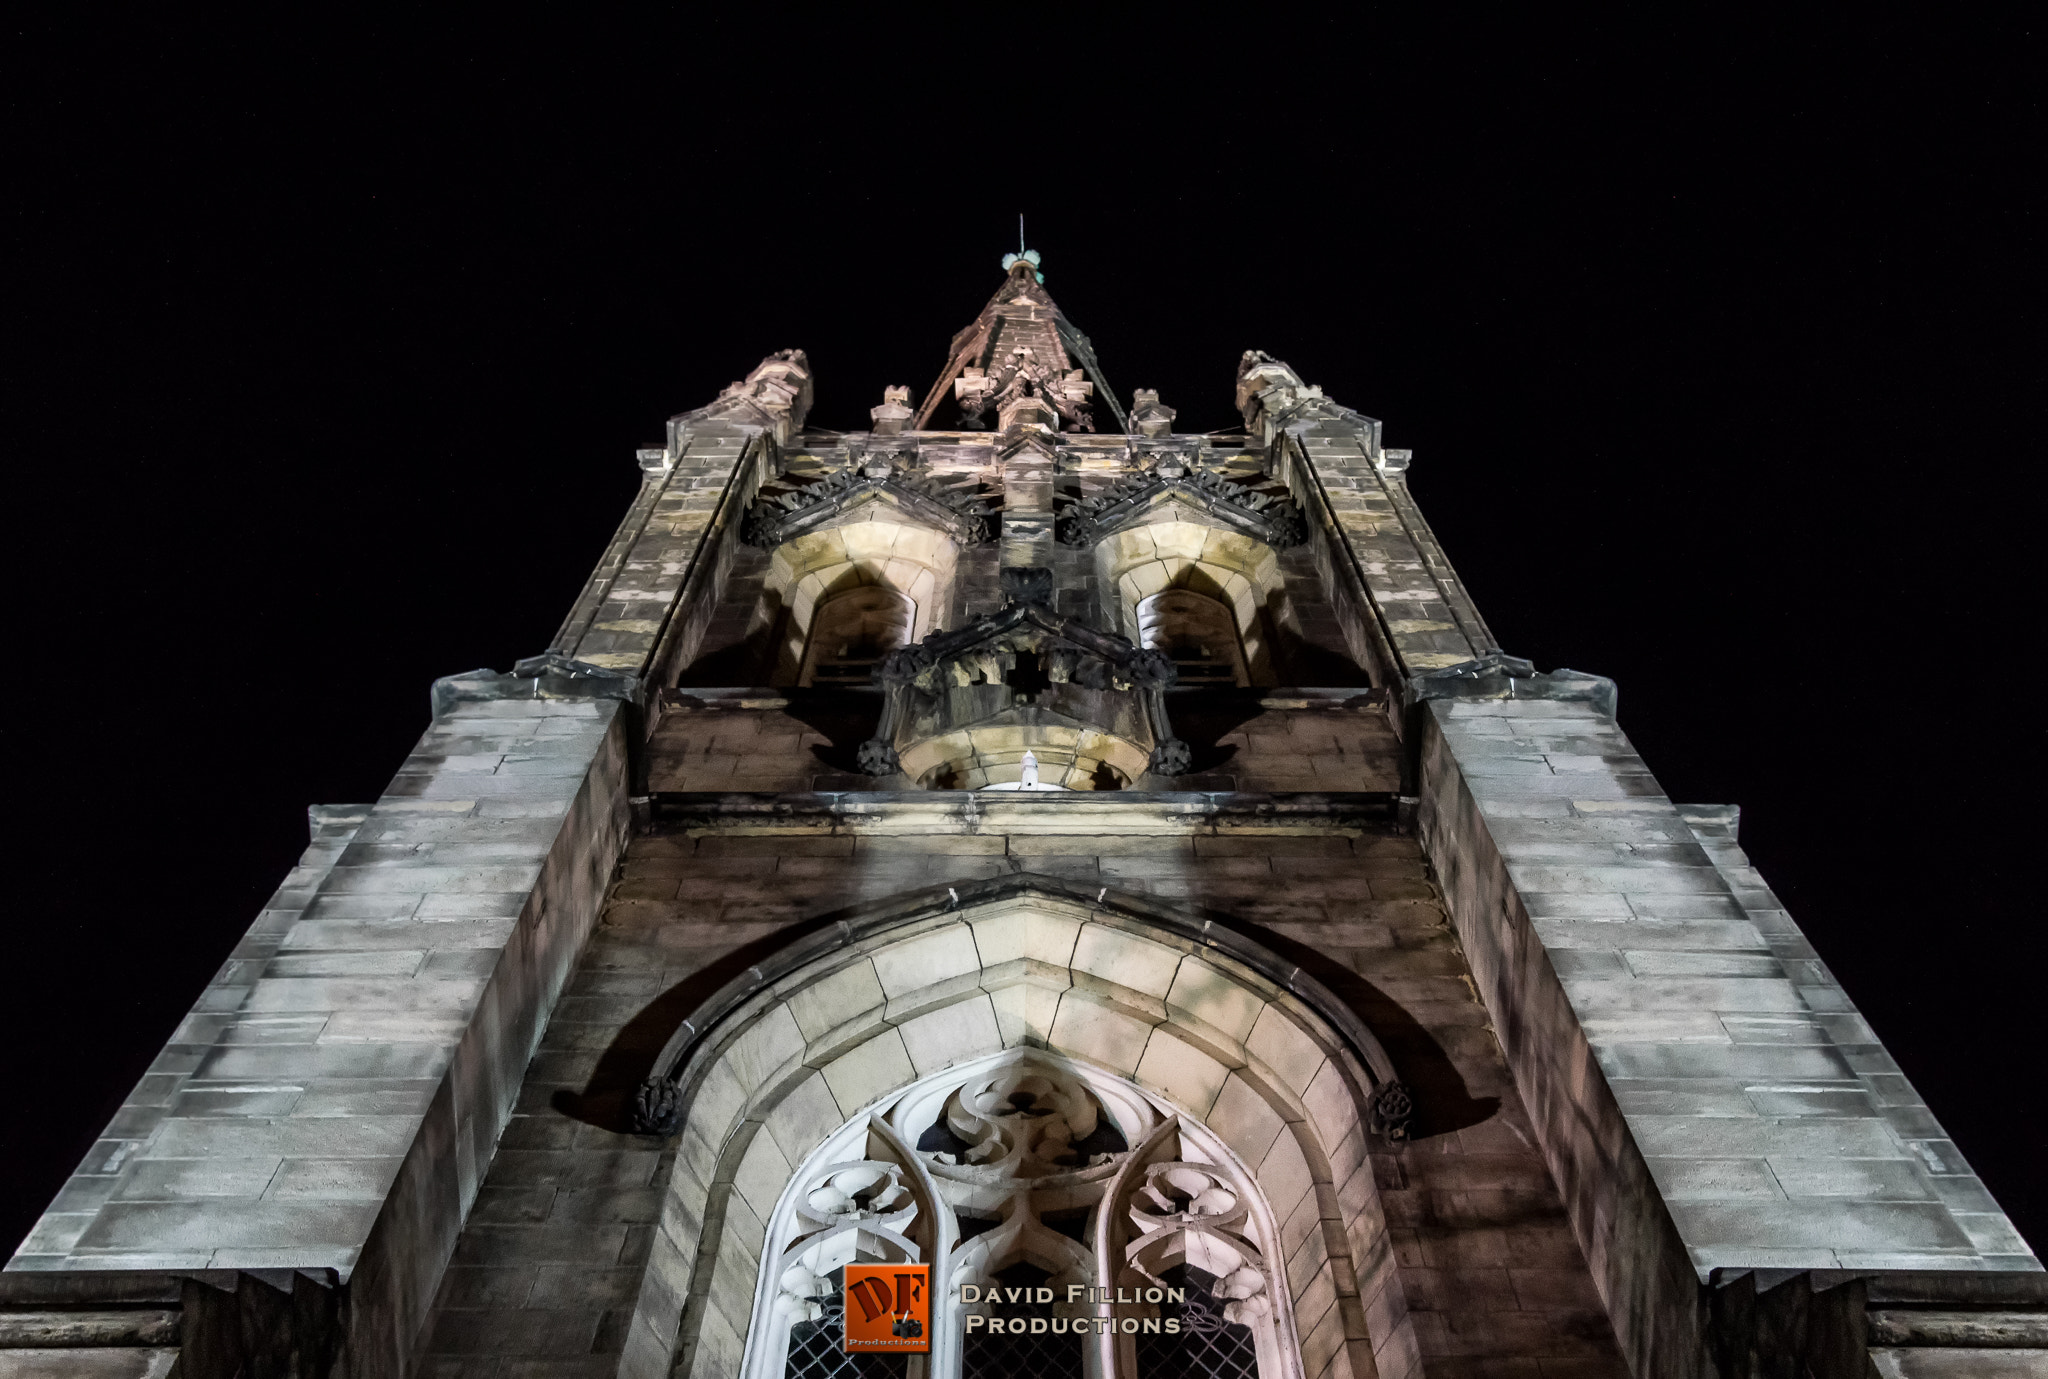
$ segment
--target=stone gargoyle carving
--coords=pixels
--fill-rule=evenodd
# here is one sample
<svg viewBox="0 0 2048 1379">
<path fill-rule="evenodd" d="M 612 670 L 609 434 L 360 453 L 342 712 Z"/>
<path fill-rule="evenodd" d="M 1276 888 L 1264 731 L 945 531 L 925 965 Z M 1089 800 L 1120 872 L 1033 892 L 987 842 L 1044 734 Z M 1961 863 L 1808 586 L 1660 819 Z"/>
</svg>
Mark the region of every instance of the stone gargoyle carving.
<svg viewBox="0 0 2048 1379">
<path fill-rule="evenodd" d="M 814 395 L 806 353 L 801 350 L 782 350 L 768 356 L 743 380 L 732 382 L 711 404 L 675 419 L 675 424 L 727 423 L 768 429 L 780 443 L 786 444 L 801 431 Z"/>
</svg>

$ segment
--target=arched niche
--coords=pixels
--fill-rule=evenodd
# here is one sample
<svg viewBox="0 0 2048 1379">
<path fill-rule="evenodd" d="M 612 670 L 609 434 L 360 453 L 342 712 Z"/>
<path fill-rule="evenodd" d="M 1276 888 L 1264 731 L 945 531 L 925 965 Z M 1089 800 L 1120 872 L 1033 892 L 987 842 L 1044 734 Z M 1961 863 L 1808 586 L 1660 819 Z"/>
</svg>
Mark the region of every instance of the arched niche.
<svg viewBox="0 0 2048 1379">
<path fill-rule="evenodd" d="M 718 995 L 665 1049 L 655 1089 L 682 1128 L 621 1374 L 727 1376 L 740 1373 L 771 1222 L 796 1173 L 834 1133 L 885 1110 L 922 1080 L 1018 1050 L 1045 1050 L 1096 1076 L 1129 1081 L 1159 1110 L 1216 1137 L 1270 1208 L 1286 1286 L 1273 1305 L 1289 1308 L 1302 1368 L 1280 1372 L 1321 1376 L 1345 1351 L 1353 1368 L 1414 1350 L 1366 1149 L 1390 1102 L 1406 1103 L 1383 1049 L 1316 981 L 1236 933 L 1103 895 L 1092 902 L 1044 879 L 1019 879 L 931 910 L 882 914 L 811 936 Z"/>
<path fill-rule="evenodd" d="M 913 607 L 907 641 L 918 641 L 941 625 L 941 614 L 951 596 L 957 549 L 947 534 L 883 515 L 889 510 L 870 505 L 864 517 L 800 535 L 776 548 L 770 558 L 765 594 L 786 612 L 777 655 L 776 683 L 788 684 L 800 677 L 817 610 L 843 594 L 865 587 L 880 587 L 904 596 Z"/>
<path fill-rule="evenodd" d="M 1167 589 L 1139 600 L 1136 609 L 1139 644 L 1167 653 L 1176 663 L 1179 685 L 1248 685 L 1250 681 L 1233 609 L 1220 598 L 1184 587 Z"/>
<path fill-rule="evenodd" d="M 1279 597 L 1282 581 L 1277 554 L 1272 548 L 1241 533 L 1177 517 L 1121 529 L 1103 538 L 1096 546 L 1096 564 L 1102 589 L 1109 592 L 1122 633 L 1136 642 L 1142 636 L 1140 604 L 1166 591 L 1183 590 L 1213 599 L 1230 611 L 1251 682 L 1272 684 L 1271 654 L 1264 610 Z"/>
<path fill-rule="evenodd" d="M 1024 754 L 1029 750 L 1038 762 L 1041 781 L 1064 789 L 1089 791 L 1123 789 L 1146 771 L 1149 752 L 1128 738 L 1080 719 L 1026 709 L 987 723 L 926 739 L 903 751 L 901 759 L 904 772 L 923 789 L 975 790 L 1020 782 Z"/>
<path fill-rule="evenodd" d="M 918 605 L 906 594 L 877 583 L 842 590 L 817 606 L 811 624 L 798 681 L 798 685 L 867 685 L 875 665 L 888 652 L 912 640 Z"/>
</svg>

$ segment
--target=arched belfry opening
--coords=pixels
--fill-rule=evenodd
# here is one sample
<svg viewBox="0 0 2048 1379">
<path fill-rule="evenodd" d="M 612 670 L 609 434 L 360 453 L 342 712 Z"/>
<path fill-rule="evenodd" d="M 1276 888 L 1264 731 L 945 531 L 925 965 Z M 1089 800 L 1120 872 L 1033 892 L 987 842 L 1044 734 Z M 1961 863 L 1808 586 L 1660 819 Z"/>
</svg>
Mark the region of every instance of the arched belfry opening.
<svg viewBox="0 0 2048 1379">
<path fill-rule="evenodd" d="M 1192 653 L 1186 656 L 1198 685 L 1272 683 L 1273 665 L 1270 608 L 1281 601 L 1283 582 L 1275 549 L 1251 536 L 1203 521 L 1193 521 L 1169 504 L 1151 522 L 1123 527 L 1103 537 L 1093 550 L 1096 576 L 1125 631 L 1149 647 L 1164 636 Z"/>
<path fill-rule="evenodd" d="M 818 606 L 812 618 L 798 682 L 802 686 L 839 687 L 866 686 L 884 655 L 910 641 L 918 606 L 908 595 L 886 585 L 861 585 L 838 592 Z"/>
<path fill-rule="evenodd" d="M 921 1262 L 934 1266 L 935 1348 L 924 1376 L 1171 1374 L 1197 1351 L 1222 1368 L 1189 1372 L 1285 1377 L 1321 1375 L 1338 1349 L 1383 1345 L 1362 1323 L 1378 1293 L 1398 1286 L 1368 1155 L 1369 1140 L 1404 1136 L 1406 1096 L 1377 1040 L 1325 990 L 1255 943 L 1170 914 L 1074 894 L 1055 881 L 1021 878 L 923 911 L 847 922 L 727 988 L 670 1043 L 640 1101 L 652 1124 L 680 1130 L 661 1220 L 626 1359 L 636 1373 L 671 1364 L 684 1375 L 808 1376 L 834 1312 L 832 1280 L 851 1262 Z M 989 1304 L 961 1288 L 1005 1290 Z"/>
<path fill-rule="evenodd" d="M 1136 606 L 1139 642 L 1147 648 L 1163 651 L 1174 661 L 1178 685 L 1190 687 L 1244 686 L 1250 684 L 1243 648 L 1230 606 L 1218 597 L 1185 588 L 1173 588 L 1142 598 Z"/>
<path fill-rule="evenodd" d="M 871 503 L 832 525 L 802 531 L 772 548 L 761 591 L 781 624 L 773 676 L 775 684 L 864 684 L 880 654 L 923 637 L 938 628 L 950 591 L 958 550 L 944 531 L 900 520 L 888 508 Z M 868 660 L 866 669 L 834 662 Z"/>
</svg>

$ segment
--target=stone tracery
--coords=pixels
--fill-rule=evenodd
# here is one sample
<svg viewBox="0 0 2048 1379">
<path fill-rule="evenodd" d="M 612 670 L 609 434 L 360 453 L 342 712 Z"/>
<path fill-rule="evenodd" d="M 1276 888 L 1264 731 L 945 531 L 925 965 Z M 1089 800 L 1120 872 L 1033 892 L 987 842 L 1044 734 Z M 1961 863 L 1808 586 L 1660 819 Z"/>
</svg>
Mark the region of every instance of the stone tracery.
<svg viewBox="0 0 2048 1379">
<path fill-rule="evenodd" d="M 962 1302 L 1020 1275 L 1041 1281 L 1033 1336 L 1032 1372 L 1141 1376 L 1138 1338 L 1164 1335 L 1162 1316 L 1172 1316 L 1199 1346 L 1236 1348 L 1244 1373 L 1276 1378 L 1300 1373 L 1289 1310 L 1272 1305 L 1286 1285 L 1275 1272 L 1276 1225 L 1255 1183 L 1216 1137 L 1124 1080 L 1037 1050 L 1017 1050 L 925 1078 L 827 1138 L 785 1187 L 762 1258 L 761 1306 L 746 1351 L 746 1379 L 807 1379 L 839 1319 L 837 1278 L 851 1262 L 923 1262 L 933 1264 L 934 1347 L 924 1375 L 974 1378 L 1000 1359 L 1001 1338 L 970 1339 L 963 1320 L 979 1308 Z M 1154 1374 L 1171 1350 L 1153 1342 Z M 1139 1330 L 1118 1329 L 1127 1316 Z"/>
<path fill-rule="evenodd" d="M 1242 1236 L 1265 1261 L 1266 1294 L 1274 1300 L 1270 1346 L 1222 1315 L 1232 1301 L 1182 1247 L 1140 1255 L 1148 1271 L 1186 1293 L 1188 1329 L 1202 1328 L 1201 1373 L 1291 1375 L 1296 1344 L 1326 1365 L 1333 1350 L 1399 1343 L 1399 1323 L 1376 1343 L 1359 1320 L 1395 1284 L 1362 1129 L 1370 1098 L 1395 1082 L 1383 1049 L 1311 979 L 1239 937 L 1159 911 L 1138 919 L 1098 889 L 1081 896 L 1039 877 L 960 888 L 920 919 L 889 912 L 822 934 L 754 974 L 751 996 L 721 997 L 709 1026 L 679 1031 L 655 1078 L 683 1089 L 662 1128 L 682 1130 L 663 1224 L 633 1330 L 650 1349 L 635 1373 L 656 1373 L 679 1355 L 683 1374 L 786 1379 L 769 1361 L 747 1360 L 751 1320 L 771 1313 L 782 1290 L 770 1266 L 798 1235 L 793 1193 L 817 1191 L 835 1164 L 898 1162 L 931 1230 L 898 1229 L 944 1271 L 953 1264 L 1007 1288 L 1112 1272 L 1091 1258 L 1098 1242 L 1124 1231 L 1118 1250 L 1151 1232 L 1131 1229 L 1118 1175 L 1131 1162 L 1206 1165 L 1253 1207 Z M 783 1312 L 791 1344 L 816 1353 L 822 1321 L 798 1320 Z M 873 1122 L 901 1149 L 885 1154 L 868 1147 Z M 1089 1379 L 1119 1372 L 1100 1356 L 1087 1362 Z M 1138 1340 L 1157 1359 L 1164 1331 Z M 1167 1126 L 1175 1140 L 1140 1153 Z M 1285 989 L 1261 974 L 1285 969 Z M 1281 1253 L 1279 1221 L 1295 1248 Z"/>
</svg>

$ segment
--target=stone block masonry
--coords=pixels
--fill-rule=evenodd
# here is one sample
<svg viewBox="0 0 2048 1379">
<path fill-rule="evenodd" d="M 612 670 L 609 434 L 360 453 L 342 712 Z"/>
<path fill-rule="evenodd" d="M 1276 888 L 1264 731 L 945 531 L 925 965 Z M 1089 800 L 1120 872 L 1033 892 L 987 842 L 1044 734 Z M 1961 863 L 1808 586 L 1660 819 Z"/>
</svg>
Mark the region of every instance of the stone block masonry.
<svg viewBox="0 0 2048 1379">
<path fill-rule="evenodd" d="M 1463 664 L 1493 649 L 1493 639 L 1397 474 L 1384 474 L 1375 460 L 1379 442 L 1365 422 L 1328 418 L 1292 427 L 1277 451 L 1281 473 L 1319 523 L 1315 553 L 1326 587 L 1350 636 L 1352 656 L 1361 664 L 1377 665 L 1386 681 Z"/>
<path fill-rule="evenodd" d="M 1694 1375 L 1708 1353 L 1709 1289 L 1752 1274 L 1757 1288 L 1809 1270 L 1819 1279 L 1931 1271 L 2033 1272 L 2041 1267 L 1733 841 L 1728 811 L 1684 810 L 1670 802 L 1613 719 L 1584 704 L 1499 700 L 1429 704 L 1423 752 L 1422 828 L 1466 954 L 1622 1342 L 1640 1375 Z"/>
<path fill-rule="evenodd" d="M 650 791 L 691 793 L 844 791 L 869 789 L 873 781 L 853 773 L 855 746 L 874 732 L 881 696 L 766 690 L 665 692 L 659 723 L 647 746 Z M 1181 790 L 1274 792 L 1390 792 L 1400 785 L 1400 750 L 1382 701 L 1363 691 L 1289 690 L 1228 695 L 1176 695 L 1168 700 L 1176 730 L 1196 746 L 1195 773 L 1170 782 Z"/>
<path fill-rule="evenodd" d="M 436 683 L 434 724 L 375 805 L 315 809 L 313 844 L 0 1278 L 0 1378 L 653 1379 L 777 1372 L 815 1279 L 760 1267 L 792 1239 L 790 1181 L 821 1145 L 853 1146 L 868 1108 L 977 1058 L 1085 1069 L 1103 1096 L 1154 1096 L 1241 1168 L 1265 1271 L 1231 1296 L 1272 1300 L 1259 1368 L 1314 1379 L 1830 1379 L 2040 1371 L 2048 1278 L 1735 843 L 1731 811 L 1672 805 L 1613 721 L 1613 684 L 1503 653 L 1405 486 L 1409 455 L 1270 355 L 1247 352 L 1237 372 L 1244 436 L 1173 436 L 1153 394 L 1128 435 L 1061 432 L 1091 389 L 1122 420 L 1085 342 L 1051 306 L 1035 256 L 1019 255 L 921 414 L 958 386 L 966 424 L 996 404 L 1001 433 L 909 431 L 894 387 L 869 434 L 803 430 L 813 386 L 802 351 L 780 351 L 638 454 L 642 487 L 545 655 Z M 877 1129 L 942 1243 L 975 1199 Z M 973 1238 L 993 1272 L 1030 1258 L 1015 1218 Z M 1143 1156 L 1101 1179 L 1097 1234 L 1113 1228 Z M 1023 321 L 1046 358 L 1008 353 L 991 331 Z M 1038 606 L 945 641 L 1013 600 Z M 998 791 L 898 788 L 975 779 Z"/>
<path fill-rule="evenodd" d="M 759 428 L 703 423 L 678 430 L 673 442 L 680 456 L 643 482 L 642 492 L 556 638 L 555 649 L 568 658 L 624 674 L 661 679 L 653 672 L 688 660 L 711 626 L 719 605 L 719 588 L 733 560 L 733 542 L 718 539 L 732 526 L 740 504 L 759 486 L 758 464 L 742 473 L 743 462 L 760 457 L 767 443 Z"/>
<path fill-rule="evenodd" d="M 1387 1230 L 1378 1245 L 1358 1249 L 1358 1267 L 1379 1281 L 1362 1319 L 1380 1374 L 1478 1375 L 1522 1364 L 1589 1379 L 1619 1379 L 1626 1371 L 1519 1098 L 1415 838 L 1389 823 L 1343 823 L 1341 808 L 1279 826 L 1232 827 L 1213 818 L 1215 797 L 1124 792 L 1024 801 L 939 792 L 835 797 L 704 797 L 701 822 L 662 822 L 630 843 L 620 881 L 545 1037 L 422 1339 L 418 1374 L 436 1379 L 581 1379 L 668 1371 L 634 1356 L 657 1341 L 633 1330 L 634 1305 L 673 1324 L 683 1305 L 687 1259 L 660 1236 L 660 1203 L 675 1170 L 673 1143 L 624 1130 L 631 1095 L 678 1019 L 725 981 L 827 916 L 909 894 L 1021 875 L 1053 878 L 1091 897 L 1102 888 L 1228 922 L 1317 970 L 1386 1041 L 1388 1053 L 1415 1083 L 1425 1119 L 1412 1142 L 1370 1156 Z M 712 1339 L 736 1348 L 729 1327 Z"/>
<path fill-rule="evenodd" d="M 619 704 L 607 701 L 506 700 L 462 704 L 436 720 L 374 806 L 315 811 L 315 840 L 9 1265 L 10 1272 L 173 1271 L 234 1287 L 238 1271 L 290 1290 L 297 1273 L 346 1291 L 346 1366 L 352 1375 L 399 1376 L 508 1118 L 540 1032 L 593 925 L 626 829 L 626 748 Z"/>
</svg>

